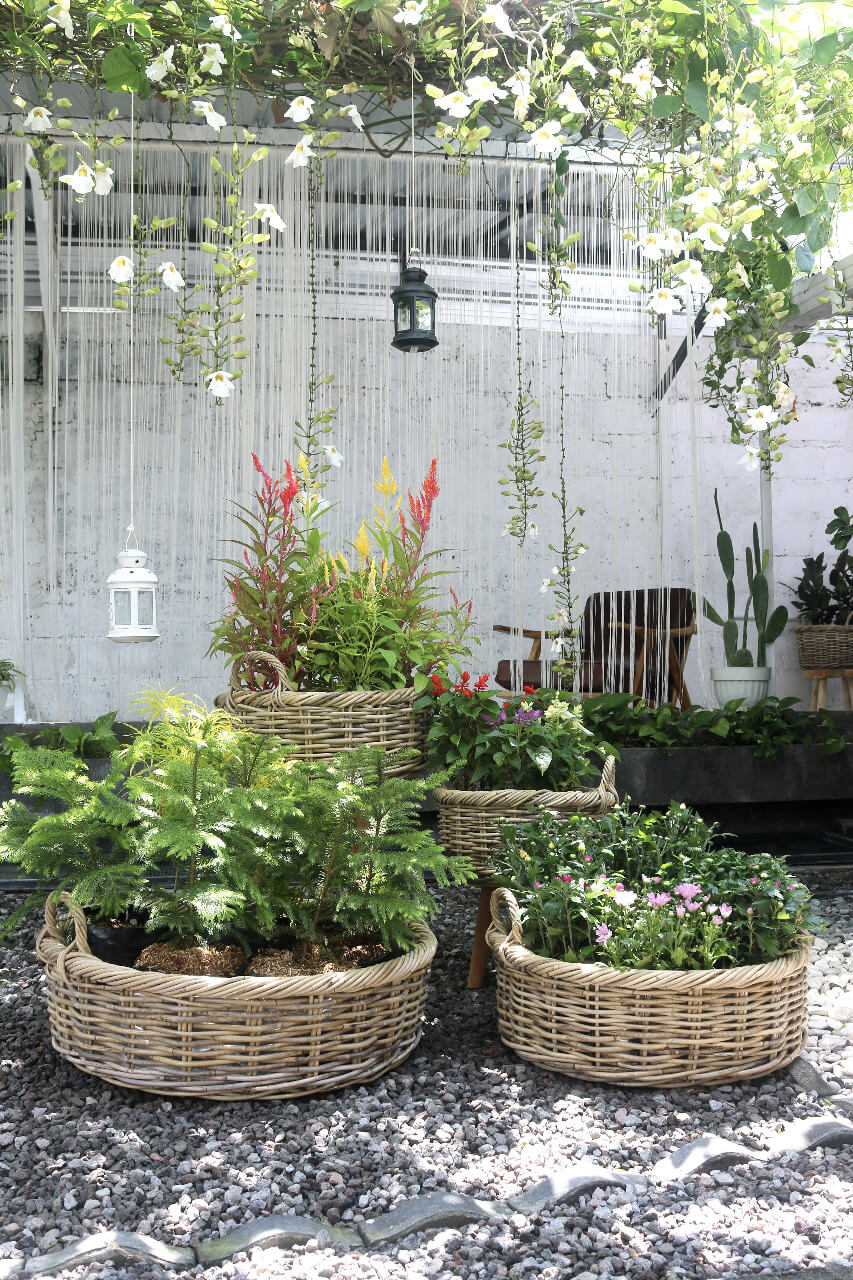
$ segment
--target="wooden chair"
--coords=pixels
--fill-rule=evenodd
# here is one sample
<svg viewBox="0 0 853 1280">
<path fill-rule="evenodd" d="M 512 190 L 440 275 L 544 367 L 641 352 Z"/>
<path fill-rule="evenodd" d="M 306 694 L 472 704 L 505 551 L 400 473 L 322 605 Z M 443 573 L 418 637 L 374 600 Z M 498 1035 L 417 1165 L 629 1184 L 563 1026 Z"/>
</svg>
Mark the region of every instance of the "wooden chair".
<svg viewBox="0 0 853 1280">
<path fill-rule="evenodd" d="M 609 691 L 629 691 L 654 703 L 666 701 L 686 708 L 692 705 L 683 675 L 691 637 L 696 632 L 695 609 L 692 590 L 677 587 L 598 593 L 588 598 L 583 611 L 580 628 L 579 690 L 582 696 Z M 543 686 L 550 677 L 550 684 L 564 687 L 545 667 L 541 656 L 543 632 L 523 628 L 521 634 L 533 641 L 530 652 L 521 664 L 505 659 L 498 663 L 496 682 L 504 688 L 518 688 L 524 684 Z M 519 635 L 518 629 L 496 624 L 494 630 Z"/>
</svg>

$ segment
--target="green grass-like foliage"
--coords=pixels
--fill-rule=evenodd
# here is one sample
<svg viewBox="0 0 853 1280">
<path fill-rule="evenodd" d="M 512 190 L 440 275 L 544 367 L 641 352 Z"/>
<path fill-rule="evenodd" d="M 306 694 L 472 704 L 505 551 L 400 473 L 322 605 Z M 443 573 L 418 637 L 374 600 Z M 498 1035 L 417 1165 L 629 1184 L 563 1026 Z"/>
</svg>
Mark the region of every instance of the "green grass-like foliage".
<svg viewBox="0 0 853 1280">
<path fill-rule="evenodd" d="M 602 818 L 577 815 L 560 822 L 546 812 L 525 826 L 506 827 L 497 864 L 503 882 L 511 888 L 522 908 L 524 945 L 537 954 L 571 962 L 600 962 L 617 968 L 710 969 L 766 962 L 797 950 L 820 923 L 811 911 L 809 891 L 788 873 L 783 859 L 719 846 L 717 831 L 684 806 L 673 803 L 666 814 L 619 808 Z"/>
</svg>

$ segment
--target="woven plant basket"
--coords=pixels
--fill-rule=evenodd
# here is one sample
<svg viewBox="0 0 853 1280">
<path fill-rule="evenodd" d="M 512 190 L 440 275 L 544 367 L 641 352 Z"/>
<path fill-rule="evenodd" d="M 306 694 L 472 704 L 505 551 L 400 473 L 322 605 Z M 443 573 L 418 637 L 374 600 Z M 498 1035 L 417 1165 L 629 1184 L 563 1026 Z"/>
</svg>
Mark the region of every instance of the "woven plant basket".
<svg viewBox="0 0 853 1280">
<path fill-rule="evenodd" d="M 78 1068 L 114 1084 L 159 1094 L 233 1100 L 305 1096 L 371 1081 L 407 1058 L 420 1038 L 428 975 L 437 939 L 425 925 L 416 926 L 417 946 L 402 956 L 362 969 L 302 977 L 190 977 L 139 971 L 102 962 L 89 953 L 84 912 L 73 906 L 74 940 L 67 946 L 57 925 L 55 906 L 49 901 L 36 949 L 46 971 L 48 1010 L 53 1048 Z"/>
<path fill-rule="evenodd" d="M 816 669 L 849 668 L 853 667 L 853 626 L 849 621 L 847 625 L 839 624 L 799 624 L 794 627 L 799 663 L 803 670 Z"/>
<path fill-rule="evenodd" d="M 539 957 L 521 945 L 521 915 L 514 897 L 507 889 L 495 889 L 491 901 L 492 922 L 486 936 L 497 966 L 498 1027 L 503 1042 L 521 1057 L 541 1067 L 585 1079 L 643 1087 L 719 1084 L 762 1076 L 790 1064 L 802 1052 L 806 1028 L 807 964 L 811 942 L 796 953 L 771 962 L 723 970 L 617 970 L 604 965 L 569 963 Z"/>
<path fill-rule="evenodd" d="M 481 883 L 492 881 L 495 874 L 493 860 L 500 843 L 500 822 L 505 821 L 519 823 L 533 820 L 538 815 L 527 807 L 531 805 L 560 817 L 568 817 L 573 814 L 603 815 L 610 811 L 618 801 L 615 785 L 615 759 L 611 755 L 605 761 L 599 786 L 591 790 L 556 792 L 541 790 L 508 790 L 476 791 L 439 788 L 433 792 L 438 812 L 439 842 L 449 854 L 469 856 Z"/>
<path fill-rule="evenodd" d="M 229 691 L 215 698 L 215 704 L 254 732 L 276 736 L 298 748 L 298 756 L 303 759 L 328 760 L 344 751 L 360 746 L 379 746 L 390 752 L 414 748 L 419 754 L 393 765 L 386 772 L 398 775 L 413 775 L 423 771 L 427 722 L 423 715 L 412 713 L 416 694 L 412 688 L 385 691 L 323 692 L 303 692 L 289 688 L 286 671 L 274 656 L 258 652 L 250 652 L 232 664 Z M 278 674 L 280 683 L 277 688 L 265 691 L 248 689 L 240 685 L 239 670 L 248 662 L 263 663 Z"/>
</svg>

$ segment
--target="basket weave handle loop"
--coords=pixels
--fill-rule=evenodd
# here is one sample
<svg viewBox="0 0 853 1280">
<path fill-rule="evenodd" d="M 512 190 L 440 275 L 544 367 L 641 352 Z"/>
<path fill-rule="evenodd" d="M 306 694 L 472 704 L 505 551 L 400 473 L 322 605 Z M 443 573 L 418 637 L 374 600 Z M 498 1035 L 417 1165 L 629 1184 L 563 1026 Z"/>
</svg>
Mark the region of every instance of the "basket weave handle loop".
<svg viewBox="0 0 853 1280">
<path fill-rule="evenodd" d="M 72 945 L 82 954 L 87 955 L 91 954 L 88 943 L 86 919 L 82 908 L 77 904 L 73 903 L 69 893 L 63 892 L 59 897 L 59 904 L 67 908 L 73 920 L 75 936 Z M 47 900 L 45 906 L 45 929 L 49 937 L 64 944 L 64 936 L 57 923 L 57 902 L 52 894 Z"/>
<path fill-rule="evenodd" d="M 279 687 L 289 691 L 293 690 L 293 686 L 282 663 L 274 655 L 259 651 L 250 651 L 239 656 L 232 662 L 230 677 L 230 690 L 232 694 L 238 691 L 241 687 L 238 677 L 238 671 L 250 663 L 255 662 L 262 662 L 274 670 L 279 679 Z"/>
<path fill-rule="evenodd" d="M 602 771 L 601 783 L 599 789 L 603 800 L 608 802 L 612 799 L 618 803 L 618 797 L 615 786 L 615 757 L 612 755 L 608 755 L 605 761 Z"/>
<path fill-rule="evenodd" d="M 509 918 L 510 927 L 507 934 L 507 942 L 522 944 L 522 921 L 521 912 L 516 899 L 510 889 L 499 887 L 493 891 L 490 901 L 490 907 L 493 925 L 498 929 L 506 929 L 505 915 Z"/>
</svg>

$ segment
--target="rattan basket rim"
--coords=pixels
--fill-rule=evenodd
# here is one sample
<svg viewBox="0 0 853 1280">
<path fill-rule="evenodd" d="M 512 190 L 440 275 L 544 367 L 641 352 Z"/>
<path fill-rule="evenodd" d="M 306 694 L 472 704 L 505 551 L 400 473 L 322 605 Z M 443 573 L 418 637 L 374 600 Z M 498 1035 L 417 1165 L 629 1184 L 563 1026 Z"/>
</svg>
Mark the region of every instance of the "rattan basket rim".
<svg viewBox="0 0 853 1280">
<path fill-rule="evenodd" d="M 618 969 L 602 964 L 561 961 L 539 956 L 521 944 L 521 911 L 511 890 L 501 887 L 493 891 L 490 902 L 492 921 L 486 935 L 488 946 L 514 969 L 541 980 L 573 980 L 580 985 L 595 986 L 617 985 L 634 990 L 658 990 L 680 992 L 701 989 L 708 991 L 734 988 L 743 989 L 775 981 L 805 967 L 811 951 L 811 937 L 806 935 L 803 944 L 797 951 L 764 963 L 723 969 L 687 970 Z M 510 926 L 507 931 L 504 911 L 510 915 Z"/>
<path fill-rule="evenodd" d="M 828 623 L 818 624 L 806 622 L 799 622 L 795 624 L 793 629 L 795 633 L 800 632 L 806 632 L 810 634 L 821 631 L 834 632 L 841 630 L 846 632 L 853 633 L 853 613 L 852 611 L 845 623 Z"/>
<path fill-rule="evenodd" d="M 597 800 L 607 798 L 610 791 L 618 802 L 615 790 L 615 756 L 607 756 L 602 769 L 601 780 L 596 787 L 584 790 L 558 791 L 526 789 L 508 789 L 476 791 L 443 787 L 436 788 L 433 792 L 437 805 L 441 803 L 479 810 L 494 808 L 518 807 L 528 803 L 552 808 L 576 806 L 580 803 L 592 803 Z"/>
<path fill-rule="evenodd" d="M 61 976 L 98 983 L 118 993 L 129 994 L 155 993 L 161 997 L 185 1000 L 197 997 L 224 1003 L 289 1000 L 296 996 L 319 996 L 334 992 L 355 994 L 392 986 L 431 963 L 437 947 L 437 939 L 425 923 L 412 924 L 416 944 L 402 955 L 364 968 L 300 976 L 272 977 L 245 975 L 230 978 L 201 975 L 174 975 L 156 971 L 144 971 L 112 964 L 92 955 L 86 940 L 86 921 L 81 908 L 71 903 L 69 894 L 63 893 L 58 901 L 69 908 L 74 921 L 75 938 L 66 945 L 56 924 L 56 906 L 50 899 L 45 907 L 45 924 L 36 942 L 36 953 L 45 965 L 57 966 Z"/>
<path fill-rule="evenodd" d="M 290 686 L 286 670 L 283 665 L 275 655 L 255 650 L 236 656 L 231 665 L 228 693 L 218 695 L 217 704 L 227 707 L 228 699 L 243 701 L 250 699 L 261 703 L 272 700 L 279 706 L 313 706 L 334 709 L 347 709 L 351 707 L 404 704 L 414 702 L 416 695 L 413 686 L 384 690 L 361 690 L 314 691 L 294 689 Z M 250 662 L 264 663 L 277 671 L 280 683 L 276 688 L 268 690 L 251 689 L 241 684 L 238 674 L 242 666 Z"/>
</svg>

